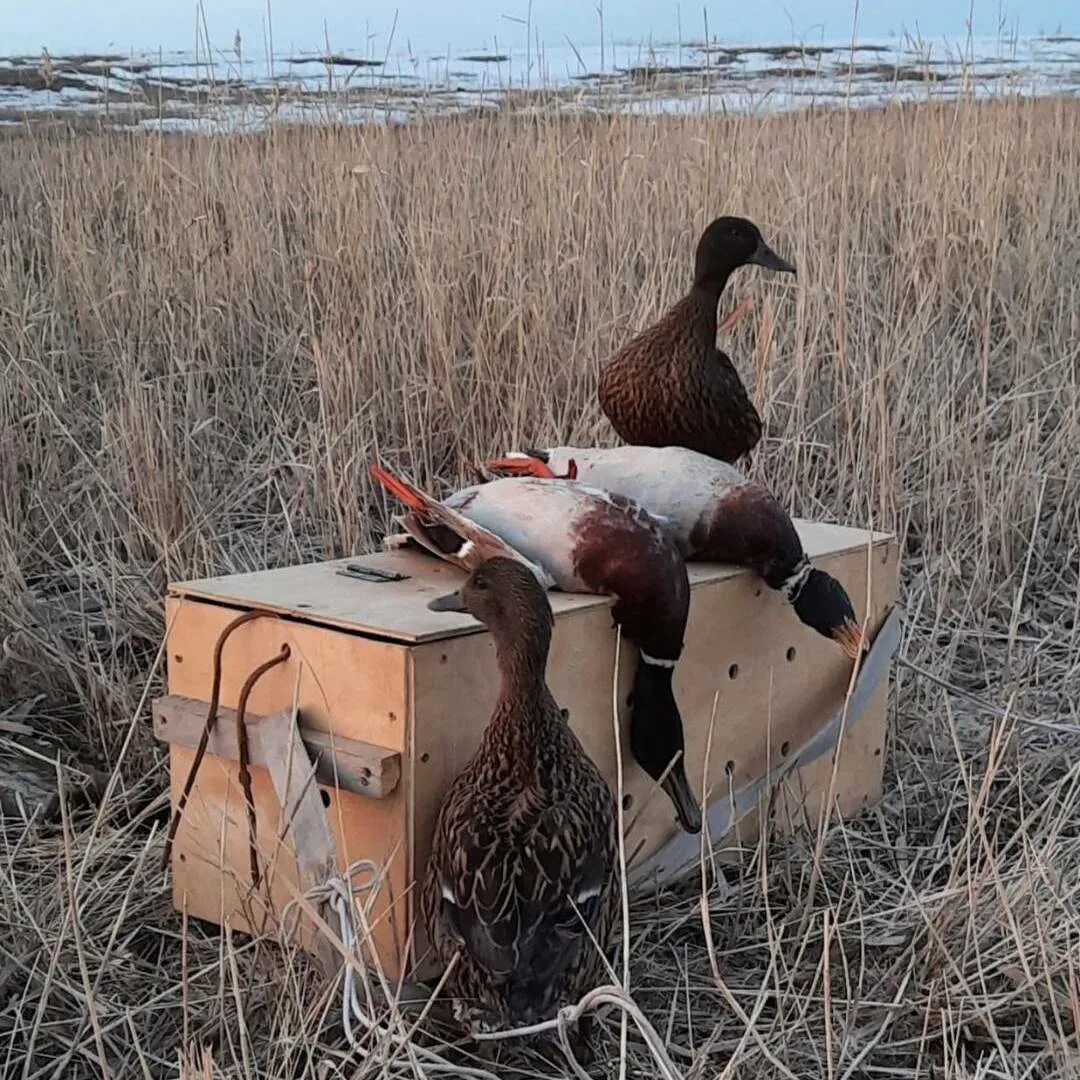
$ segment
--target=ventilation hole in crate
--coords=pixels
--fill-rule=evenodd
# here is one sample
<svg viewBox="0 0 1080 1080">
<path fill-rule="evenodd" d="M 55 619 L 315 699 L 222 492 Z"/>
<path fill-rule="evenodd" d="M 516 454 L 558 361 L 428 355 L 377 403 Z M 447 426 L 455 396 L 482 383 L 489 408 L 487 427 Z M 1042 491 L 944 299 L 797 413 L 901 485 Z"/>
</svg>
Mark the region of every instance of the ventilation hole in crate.
<svg viewBox="0 0 1080 1080">
<path fill-rule="evenodd" d="M 560 714 L 563 720 L 569 721 L 569 709 L 565 708 L 560 708 Z"/>
<path fill-rule="evenodd" d="M 729 759 L 725 765 L 725 772 L 728 776 L 732 776 L 734 772 L 735 768 L 735 761 Z"/>
<path fill-rule="evenodd" d="M 180 862 L 184 863 L 185 861 L 186 863 L 186 856 L 184 853 L 180 853 L 178 857 Z"/>
<path fill-rule="evenodd" d="M 795 646 L 790 646 L 786 651 L 786 658 L 788 662 L 794 662 L 797 652 Z"/>
<path fill-rule="evenodd" d="M 737 678 L 739 673 L 739 665 L 736 663 L 734 663 L 729 666 L 728 672 L 729 678 L 733 680 Z"/>
<path fill-rule="evenodd" d="M 448 655 L 444 653 L 440 657 L 440 663 L 444 664 L 448 662 Z"/>
<path fill-rule="evenodd" d="M 633 805 L 633 795 L 629 793 L 625 793 L 622 798 L 622 807 L 623 811 L 627 811 L 631 809 Z"/>
<path fill-rule="evenodd" d="M 879 747 L 874 750 L 874 756 L 876 757 L 881 756 L 882 750 L 883 749 Z"/>
<path fill-rule="evenodd" d="M 626 695 L 625 704 L 628 708 L 632 705 L 633 700 L 633 696 L 632 692 Z"/>
<path fill-rule="evenodd" d="M 389 721 L 392 723 L 397 721 L 396 713 L 391 710 L 388 714 Z"/>
<path fill-rule="evenodd" d="M 760 586 L 755 589 L 755 594 L 754 592 L 755 597 L 761 597 L 763 590 Z"/>
<path fill-rule="evenodd" d="M 790 741 L 784 741 L 781 745 L 780 749 L 781 755 L 786 757 L 790 750 Z"/>
<path fill-rule="evenodd" d="M 304 602 L 300 602 L 295 605 L 299 609 L 310 609 L 312 605 L 309 603 Z"/>
<path fill-rule="evenodd" d="M 331 804 L 331 795 L 325 790 L 320 788 L 320 797 L 324 807 L 329 808 Z"/>
<path fill-rule="evenodd" d="M 420 755 L 420 761 L 423 763 L 428 763 L 430 759 L 430 754 L 426 752 Z"/>
<path fill-rule="evenodd" d="M 182 663 L 184 658 L 181 654 L 174 654 L 174 659 L 173 657 L 175 663 Z"/>
</svg>

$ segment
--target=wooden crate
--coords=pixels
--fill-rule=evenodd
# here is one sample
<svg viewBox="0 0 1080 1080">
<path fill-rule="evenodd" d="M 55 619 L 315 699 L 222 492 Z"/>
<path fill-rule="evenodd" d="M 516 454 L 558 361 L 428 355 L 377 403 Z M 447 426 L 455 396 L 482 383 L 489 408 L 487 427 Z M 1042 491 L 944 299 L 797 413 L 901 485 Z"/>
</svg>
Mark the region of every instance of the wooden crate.
<svg viewBox="0 0 1080 1080">
<path fill-rule="evenodd" d="M 425 949 L 414 888 L 424 872 L 436 813 L 446 788 L 474 751 L 497 694 L 498 680 L 492 638 L 467 615 L 430 612 L 427 602 L 459 585 L 461 573 L 420 553 L 397 551 L 346 560 L 174 584 L 166 600 L 169 697 L 156 708 L 157 733 L 169 742 L 173 806 L 189 771 L 211 688 L 213 646 L 221 630 L 241 612 L 260 607 L 281 616 L 248 622 L 235 631 L 224 648 L 221 706 L 234 710 L 242 683 L 253 669 L 289 644 L 292 656 L 257 682 L 247 709 L 261 717 L 296 704 L 309 747 L 339 745 L 346 781 L 334 785 L 329 756 L 318 774 L 341 866 L 366 858 L 388 866 L 376 911 L 375 943 L 381 963 L 392 977 L 405 973 Z M 852 666 L 835 645 L 803 626 L 783 599 L 750 573 L 717 565 L 691 565 L 692 601 L 684 652 L 674 679 L 686 731 L 688 777 L 699 796 L 706 789 L 710 805 L 728 802 L 822 730 L 842 705 Z M 202 767 L 177 834 L 172 859 L 174 903 L 194 916 L 243 930 L 271 927 L 295 892 L 296 865 L 267 770 L 252 769 L 260 855 L 270 883 L 253 894 L 248 874 L 248 832 L 229 718 L 222 726 Z M 549 684 L 587 750 L 613 785 L 616 777 L 613 700 L 618 702 L 627 820 L 637 819 L 626 843 L 636 866 L 644 866 L 677 832 L 672 805 L 631 758 L 625 704 L 637 655 L 633 646 L 622 642 L 616 691 L 613 686 L 616 639 L 606 598 L 550 593 L 556 626 L 548 669 Z M 830 753 L 789 773 L 781 828 L 793 817 L 817 814 L 829 786 L 840 812 L 849 815 L 879 794 L 884 760 L 887 680 L 880 681 L 857 722 L 846 729 L 835 777 Z M 896 597 L 898 556 L 892 537 L 841 527 L 797 522 L 807 554 L 846 586 L 858 614 L 875 634 Z M 346 567 L 358 565 L 407 575 L 404 580 L 374 582 L 349 576 Z M 741 828 L 751 836 L 758 815 L 748 815 Z"/>
</svg>

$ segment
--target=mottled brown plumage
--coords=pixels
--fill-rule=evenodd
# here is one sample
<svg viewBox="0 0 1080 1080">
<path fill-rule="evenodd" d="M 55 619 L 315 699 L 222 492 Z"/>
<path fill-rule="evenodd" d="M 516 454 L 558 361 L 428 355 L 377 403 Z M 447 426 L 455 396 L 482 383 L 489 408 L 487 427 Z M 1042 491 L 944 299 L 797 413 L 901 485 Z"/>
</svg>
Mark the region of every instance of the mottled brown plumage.
<svg viewBox="0 0 1080 1080">
<path fill-rule="evenodd" d="M 742 218 L 722 217 L 712 222 L 702 235 L 696 251 L 694 280 L 691 290 L 656 323 L 640 333 L 603 365 L 599 385 L 599 398 L 602 409 L 620 437 L 629 444 L 654 447 L 681 446 L 730 463 L 751 451 L 761 437 L 761 420 L 730 358 L 716 347 L 718 300 L 732 271 L 751 262 L 783 272 L 795 273 L 794 267 L 770 250 L 754 224 Z"/>
<path fill-rule="evenodd" d="M 610 789 L 573 734 L 546 685 L 545 671 L 553 620 L 544 589 L 519 561 L 496 557 L 477 568 L 459 592 L 431 603 L 434 610 L 467 610 L 488 626 L 495 640 L 502 685 L 489 725 L 472 759 L 448 790 L 438 817 L 421 900 L 432 948 L 443 965 L 458 957 L 448 983 L 458 1019 L 475 1029 L 525 1025 L 547 1019 L 600 981 L 603 959 L 598 947 L 606 947 L 613 918 L 616 809 Z"/>
</svg>

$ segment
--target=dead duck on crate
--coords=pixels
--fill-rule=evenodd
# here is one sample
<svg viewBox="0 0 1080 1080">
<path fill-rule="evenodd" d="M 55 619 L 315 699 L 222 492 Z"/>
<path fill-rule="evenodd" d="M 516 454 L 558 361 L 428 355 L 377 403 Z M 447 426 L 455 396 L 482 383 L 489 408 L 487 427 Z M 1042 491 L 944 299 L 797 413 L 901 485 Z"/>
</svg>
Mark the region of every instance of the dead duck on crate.
<svg viewBox="0 0 1080 1080">
<path fill-rule="evenodd" d="M 771 588 L 781 592 L 804 624 L 838 644 L 847 656 L 855 660 L 864 649 L 861 630 L 849 597 L 842 585 L 826 572 L 811 566 L 790 516 L 767 489 L 724 462 L 681 447 L 626 446 L 611 448 L 559 447 L 515 453 L 487 462 L 490 472 L 556 478 L 575 478 L 580 482 L 627 496 L 670 525 L 687 561 L 719 562 L 748 567 Z"/>
<path fill-rule="evenodd" d="M 718 301 L 732 272 L 750 263 L 792 275 L 796 268 L 774 252 L 763 239 L 756 225 L 743 217 L 719 217 L 706 228 L 697 244 L 693 286 L 660 320 L 637 335 L 603 365 L 599 383 L 599 402 L 619 437 L 631 445 L 684 447 L 730 463 L 749 453 L 759 441 L 763 425 L 730 358 L 716 347 Z"/>
<path fill-rule="evenodd" d="M 677 545 L 663 524 L 631 500 L 572 481 L 543 480 L 530 477 L 501 479 L 460 490 L 441 503 L 378 466 L 372 476 L 409 509 L 402 524 L 419 547 L 468 572 L 496 554 L 523 561 L 546 589 L 614 597 L 613 620 L 640 650 L 630 701 L 630 747 L 635 760 L 648 775 L 660 783 L 676 809 L 681 826 L 690 833 L 701 830 L 701 810 L 686 776 L 683 723 L 673 690 L 673 673 L 682 651 L 690 597 L 686 566 Z"/>
<path fill-rule="evenodd" d="M 611 790 L 569 726 L 546 684 L 545 674 L 554 621 L 544 588 L 530 568 L 517 559 L 498 557 L 480 563 L 457 592 L 430 602 L 432 611 L 466 611 L 488 628 L 494 640 L 501 685 L 490 721 L 472 758 L 450 786 L 439 811 L 420 901 L 434 952 L 444 967 L 454 964 L 447 981 L 457 1019 L 475 1031 L 519 1027 L 547 1020 L 603 980 L 604 955 L 615 913 L 616 806 Z M 584 1017 L 577 1028 L 581 1050 L 587 1050 L 589 1020 Z"/>
</svg>

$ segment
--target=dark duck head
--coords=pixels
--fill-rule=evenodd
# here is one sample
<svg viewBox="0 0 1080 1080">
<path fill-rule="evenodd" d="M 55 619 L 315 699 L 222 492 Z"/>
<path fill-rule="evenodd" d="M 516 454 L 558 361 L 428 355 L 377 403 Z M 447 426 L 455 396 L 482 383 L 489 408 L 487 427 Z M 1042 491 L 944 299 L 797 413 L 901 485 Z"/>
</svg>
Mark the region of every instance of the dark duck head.
<svg viewBox="0 0 1080 1080">
<path fill-rule="evenodd" d="M 674 670 L 681 653 L 691 594 L 685 563 L 677 544 L 660 523 L 630 501 L 610 493 L 598 505 L 593 518 L 580 523 L 578 572 L 597 590 L 614 596 L 613 618 L 625 636 L 638 646 L 640 654 L 631 697 L 630 740 L 634 759 L 647 774 L 660 783 L 674 805 L 683 829 L 694 834 L 701 830 L 701 812 L 685 773 L 683 721 L 672 688 Z"/>
<path fill-rule="evenodd" d="M 543 677 L 553 629 L 553 616 L 546 593 L 532 572 L 522 563 L 506 557 L 494 557 L 478 566 L 457 591 L 434 599 L 427 606 L 434 611 L 467 612 L 486 626 L 493 635 L 501 669 L 505 675 L 519 682 Z"/>
<path fill-rule="evenodd" d="M 849 597 L 843 586 L 827 572 L 811 567 L 806 574 L 805 581 L 791 599 L 792 606 L 802 622 L 822 635 L 835 641 L 853 661 L 868 650 Z"/>
<path fill-rule="evenodd" d="M 795 274 L 796 270 L 793 264 L 782 258 L 765 242 L 757 226 L 746 218 L 723 215 L 710 223 L 701 236 L 696 250 L 694 281 L 695 287 L 705 289 L 719 296 L 732 272 L 742 266 L 752 264 L 780 272 Z"/>
<path fill-rule="evenodd" d="M 630 741 L 634 758 L 646 773 L 661 785 L 675 807 L 682 828 L 689 833 L 699 833 L 702 825 L 701 810 L 688 781 L 684 761 L 685 749 L 682 720 L 672 687 L 675 663 L 644 654 L 639 659 L 630 700 L 631 708 Z"/>
</svg>

